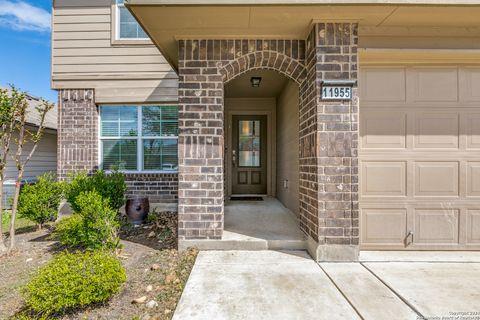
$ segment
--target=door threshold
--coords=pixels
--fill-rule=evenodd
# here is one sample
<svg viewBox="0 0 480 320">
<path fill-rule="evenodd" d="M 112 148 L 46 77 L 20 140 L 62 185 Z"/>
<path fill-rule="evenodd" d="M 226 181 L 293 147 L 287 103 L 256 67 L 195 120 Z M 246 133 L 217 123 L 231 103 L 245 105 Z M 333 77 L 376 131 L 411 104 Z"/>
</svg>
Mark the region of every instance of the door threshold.
<svg viewBox="0 0 480 320">
<path fill-rule="evenodd" d="M 265 197 L 256 195 L 258 196 L 249 195 L 239 196 L 235 195 L 230 197 L 230 201 L 261 201 L 265 200 L 263 198 Z"/>
</svg>

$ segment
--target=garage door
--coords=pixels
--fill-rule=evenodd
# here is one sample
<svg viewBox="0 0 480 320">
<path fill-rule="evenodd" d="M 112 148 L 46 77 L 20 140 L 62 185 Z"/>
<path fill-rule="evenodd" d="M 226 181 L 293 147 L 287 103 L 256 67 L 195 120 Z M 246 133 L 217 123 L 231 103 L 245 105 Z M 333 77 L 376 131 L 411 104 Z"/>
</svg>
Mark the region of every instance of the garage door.
<svg viewBox="0 0 480 320">
<path fill-rule="evenodd" d="M 360 181 L 361 245 L 362 249 L 443 250 L 480 250 L 480 66 L 372 66 L 361 69 L 360 108 Z"/>
</svg>

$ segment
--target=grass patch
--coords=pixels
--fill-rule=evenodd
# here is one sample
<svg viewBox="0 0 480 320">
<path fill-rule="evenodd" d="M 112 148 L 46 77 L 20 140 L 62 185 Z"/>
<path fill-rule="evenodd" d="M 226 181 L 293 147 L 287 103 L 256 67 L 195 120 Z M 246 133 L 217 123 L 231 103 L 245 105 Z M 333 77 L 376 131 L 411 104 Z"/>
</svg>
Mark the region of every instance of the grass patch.
<svg viewBox="0 0 480 320">
<path fill-rule="evenodd" d="M 17 217 L 15 225 L 16 232 L 32 231 L 36 230 L 36 228 L 35 223 L 32 222 L 25 218 L 19 218 Z M 2 232 L 6 233 L 7 232 L 9 231 L 10 225 L 10 220 L 4 219 L 4 221 L 2 221 Z"/>
</svg>

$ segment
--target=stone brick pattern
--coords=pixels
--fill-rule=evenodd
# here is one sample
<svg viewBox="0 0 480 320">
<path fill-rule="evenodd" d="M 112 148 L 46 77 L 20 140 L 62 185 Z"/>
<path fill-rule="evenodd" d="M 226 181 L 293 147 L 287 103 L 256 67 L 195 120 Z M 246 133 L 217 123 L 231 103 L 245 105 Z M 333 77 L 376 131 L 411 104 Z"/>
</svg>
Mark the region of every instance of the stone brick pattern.
<svg viewBox="0 0 480 320">
<path fill-rule="evenodd" d="M 138 196 L 145 196 L 149 198 L 150 203 L 176 203 L 178 200 L 178 174 L 174 173 L 170 174 L 157 174 L 144 173 L 140 174 L 126 174 L 127 193 L 127 197 Z"/>
<path fill-rule="evenodd" d="M 358 175 L 358 122 L 359 104 L 357 88 L 354 88 L 352 102 L 318 101 L 317 105 L 318 177 L 318 218 L 318 239 L 320 244 L 358 245 L 359 241 Z M 358 64 L 357 48 L 358 42 L 358 25 L 354 23 L 320 23 L 315 25 L 314 30 L 316 77 L 315 85 L 317 94 L 320 100 L 321 80 L 334 79 L 357 80 Z"/>
<path fill-rule="evenodd" d="M 81 89 L 79 90 L 59 90 L 57 145 L 57 174 L 60 179 L 66 179 L 69 173 L 79 171 L 93 172 L 97 169 L 98 157 L 98 141 L 97 137 L 98 127 L 98 112 L 94 100 L 94 89 Z"/>
<path fill-rule="evenodd" d="M 302 83 L 306 75 L 303 64 L 305 51 L 304 41 L 292 40 L 179 40 L 179 209 L 179 237 L 185 239 L 221 239 L 224 222 L 224 84 L 243 73 L 253 69 L 273 69 L 289 77 L 298 83 Z"/>
<path fill-rule="evenodd" d="M 312 31 L 306 41 L 306 79 L 299 89 L 299 146 L 300 150 L 299 159 L 299 211 L 300 219 L 299 221 L 301 230 L 315 240 L 318 240 L 318 208 L 319 204 L 318 197 L 318 181 L 319 177 L 318 166 L 318 130 L 317 107 L 319 100 L 319 92 L 316 84 L 317 76 L 316 72 L 317 62 L 315 40 L 315 32 Z"/>
</svg>

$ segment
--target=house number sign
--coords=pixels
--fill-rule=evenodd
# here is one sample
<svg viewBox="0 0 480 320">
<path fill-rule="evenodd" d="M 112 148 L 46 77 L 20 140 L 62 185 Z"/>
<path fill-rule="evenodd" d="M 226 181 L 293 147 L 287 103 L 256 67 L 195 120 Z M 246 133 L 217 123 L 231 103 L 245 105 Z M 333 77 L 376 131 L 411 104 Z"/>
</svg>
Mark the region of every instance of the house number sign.
<svg viewBox="0 0 480 320">
<path fill-rule="evenodd" d="M 356 81 L 344 80 L 324 80 L 322 83 L 321 96 L 322 100 L 352 100 L 352 93 L 353 87 L 356 83 Z"/>
<path fill-rule="evenodd" d="M 322 99 L 325 100 L 351 100 L 352 98 L 352 87 L 348 86 L 323 86 L 322 89 Z"/>
</svg>

